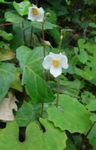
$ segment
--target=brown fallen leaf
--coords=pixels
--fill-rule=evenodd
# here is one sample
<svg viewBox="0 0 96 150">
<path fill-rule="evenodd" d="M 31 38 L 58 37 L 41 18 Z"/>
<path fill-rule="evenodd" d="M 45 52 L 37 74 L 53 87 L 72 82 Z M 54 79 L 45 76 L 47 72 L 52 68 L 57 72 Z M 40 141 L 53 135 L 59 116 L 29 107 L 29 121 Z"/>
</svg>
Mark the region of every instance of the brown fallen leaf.
<svg viewBox="0 0 96 150">
<path fill-rule="evenodd" d="M 0 49 L 0 61 L 4 61 L 13 59 L 15 57 L 15 53 L 9 49 Z"/>
<path fill-rule="evenodd" d="M 6 98 L 1 102 L 0 103 L 0 120 L 5 121 L 13 121 L 14 119 L 13 110 L 17 111 L 17 106 L 15 102 L 17 101 L 16 97 L 11 93 L 8 93 L 8 98 Z"/>
</svg>

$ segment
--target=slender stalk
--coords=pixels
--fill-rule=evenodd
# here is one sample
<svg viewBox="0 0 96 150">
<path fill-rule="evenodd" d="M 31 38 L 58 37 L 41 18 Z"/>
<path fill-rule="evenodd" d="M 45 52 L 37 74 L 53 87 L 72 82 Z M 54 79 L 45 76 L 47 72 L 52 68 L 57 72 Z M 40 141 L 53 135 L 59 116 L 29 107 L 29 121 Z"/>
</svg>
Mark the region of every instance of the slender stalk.
<svg viewBox="0 0 96 150">
<path fill-rule="evenodd" d="M 61 48 L 62 48 L 63 36 L 64 35 L 61 35 L 58 47 L 58 51 L 59 53 Z"/>
<path fill-rule="evenodd" d="M 59 45 L 58 48 L 59 52 L 60 51 L 62 44 L 62 40 L 64 39 L 60 39 Z"/>
<path fill-rule="evenodd" d="M 22 20 L 22 31 L 24 43 L 26 46 L 26 37 L 24 29 L 24 22 Z"/>
<path fill-rule="evenodd" d="M 33 45 L 32 41 L 32 37 L 33 31 L 33 26 L 31 26 L 31 30 L 30 39 L 30 48 L 32 43 Z"/>
<path fill-rule="evenodd" d="M 43 46 L 43 55 L 45 58 L 45 47 L 44 43 L 45 39 L 44 28 L 45 19 L 42 23 L 42 34 Z"/>
<path fill-rule="evenodd" d="M 57 79 L 57 96 L 56 103 L 56 107 L 60 106 L 59 105 L 59 95 L 60 85 L 60 81 L 58 77 Z"/>
<path fill-rule="evenodd" d="M 45 38 L 44 27 L 45 19 L 42 23 L 42 34 L 43 46 L 43 57 L 45 57 L 45 47 L 44 42 Z M 42 103 L 41 112 L 41 116 L 42 116 L 44 109 L 44 103 Z M 44 72 L 44 78 L 46 81 L 45 70 Z"/>
<path fill-rule="evenodd" d="M 96 122 L 94 122 L 88 131 L 86 135 L 87 138 L 90 133 L 92 129 L 96 123 Z"/>
<path fill-rule="evenodd" d="M 3 23 L 5 24 L 0 24 L 0 27 L 5 26 L 9 26 L 14 24 L 12 23 Z"/>
<path fill-rule="evenodd" d="M 44 103 L 41 103 L 41 117 L 43 115 L 44 107 Z"/>
</svg>

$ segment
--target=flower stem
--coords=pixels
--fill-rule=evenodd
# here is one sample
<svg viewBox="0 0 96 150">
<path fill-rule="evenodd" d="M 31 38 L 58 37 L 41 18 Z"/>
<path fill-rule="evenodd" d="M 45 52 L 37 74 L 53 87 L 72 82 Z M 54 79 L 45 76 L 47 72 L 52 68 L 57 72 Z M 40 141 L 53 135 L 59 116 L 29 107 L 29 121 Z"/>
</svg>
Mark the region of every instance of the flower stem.
<svg viewBox="0 0 96 150">
<path fill-rule="evenodd" d="M 59 46 L 58 47 L 59 52 L 60 51 L 62 44 L 62 39 L 60 39 Z"/>
<path fill-rule="evenodd" d="M 45 47 L 44 43 L 45 37 L 44 31 L 44 27 L 45 19 L 42 23 L 42 34 L 43 46 L 43 57 L 45 57 Z M 43 115 L 44 107 L 44 103 L 40 104 L 42 105 L 41 108 L 41 117 Z M 46 81 L 45 70 L 44 72 L 44 78 Z"/>
<path fill-rule="evenodd" d="M 44 107 L 44 103 L 41 103 L 41 117 L 43 115 Z"/>
<path fill-rule="evenodd" d="M 58 77 L 57 79 L 57 96 L 56 103 L 56 107 L 60 106 L 59 105 L 59 95 L 60 85 L 60 81 Z"/>
<path fill-rule="evenodd" d="M 32 42 L 32 38 L 33 30 L 33 26 L 31 26 L 31 29 L 30 40 L 30 49 L 32 45 L 31 44 L 34 44 Z"/>
<path fill-rule="evenodd" d="M 96 121 L 95 121 L 90 128 L 86 134 L 86 136 L 87 138 L 90 133 L 92 129 L 96 123 Z"/>
<path fill-rule="evenodd" d="M 22 31 L 24 43 L 26 46 L 26 37 L 24 29 L 24 22 L 22 20 Z"/>
<path fill-rule="evenodd" d="M 43 46 L 43 55 L 45 58 L 45 47 L 44 43 L 45 37 L 44 31 L 44 27 L 45 19 L 42 23 L 42 34 Z"/>
</svg>

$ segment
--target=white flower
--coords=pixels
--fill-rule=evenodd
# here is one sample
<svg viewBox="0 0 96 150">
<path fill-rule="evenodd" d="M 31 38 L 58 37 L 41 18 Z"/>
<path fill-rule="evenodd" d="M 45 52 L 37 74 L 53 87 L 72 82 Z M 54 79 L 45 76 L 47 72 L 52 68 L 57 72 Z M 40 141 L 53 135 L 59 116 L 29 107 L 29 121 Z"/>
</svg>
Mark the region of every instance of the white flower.
<svg viewBox="0 0 96 150">
<path fill-rule="evenodd" d="M 44 11 L 42 7 L 38 8 L 38 7 L 34 5 L 31 7 L 29 7 L 28 18 L 29 20 L 34 21 L 43 22 L 44 18 Z"/>
<path fill-rule="evenodd" d="M 45 57 L 42 66 L 43 64 L 43 66 L 46 70 L 50 70 L 50 72 L 54 77 L 58 77 L 62 72 L 62 68 L 67 69 L 68 67 L 68 61 L 67 56 L 60 53 L 61 54 L 57 54 L 51 53 Z"/>
</svg>

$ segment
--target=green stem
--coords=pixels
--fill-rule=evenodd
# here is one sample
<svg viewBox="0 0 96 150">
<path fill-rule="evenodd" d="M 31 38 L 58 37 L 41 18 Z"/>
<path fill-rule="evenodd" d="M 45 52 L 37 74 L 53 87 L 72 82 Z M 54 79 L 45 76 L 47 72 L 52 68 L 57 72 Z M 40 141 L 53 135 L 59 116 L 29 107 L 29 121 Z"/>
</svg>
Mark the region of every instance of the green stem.
<svg viewBox="0 0 96 150">
<path fill-rule="evenodd" d="M 59 105 L 59 95 L 60 85 L 60 81 L 58 77 L 57 79 L 57 96 L 56 103 L 56 107 L 60 106 Z"/>
<path fill-rule="evenodd" d="M 44 31 L 44 27 L 45 19 L 42 23 L 42 34 L 43 46 L 43 57 L 45 57 L 45 47 L 44 43 L 45 37 Z M 44 103 L 42 103 L 41 112 L 41 116 L 42 116 L 44 109 Z M 45 70 L 44 72 L 44 78 L 46 81 Z"/>
<path fill-rule="evenodd" d="M 24 43 L 26 46 L 26 37 L 24 29 L 24 22 L 22 20 L 22 31 Z"/>
<path fill-rule="evenodd" d="M 60 42 L 59 40 L 58 51 L 59 53 L 61 48 L 62 48 L 62 44 L 64 36 L 63 35 L 61 31 Z"/>
<path fill-rule="evenodd" d="M 96 122 L 94 122 L 88 131 L 86 135 L 87 138 L 90 133 L 92 129 L 96 123 Z"/>
<path fill-rule="evenodd" d="M 44 103 L 41 103 L 41 117 L 43 115 L 44 107 Z"/>
<path fill-rule="evenodd" d="M 31 30 L 30 39 L 30 47 L 31 49 L 31 44 L 34 44 L 32 42 L 32 38 L 33 30 L 33 26 L 31 26 Z"/>
<path fill-rule="evenodd" d="M 60 39 L 59 46 L 58 47 L 59 52 L 60 51 L 62 44 L 62 39 Z"/>
<path fill-rule="evenodd" d="M 44 27 L 45 19 L 42 23 L 42 34 L 43 46 L 43 55 L 45 58 L 45 47 L 44 43 L 45 37 L 44 31 Z"/>
</svg>

